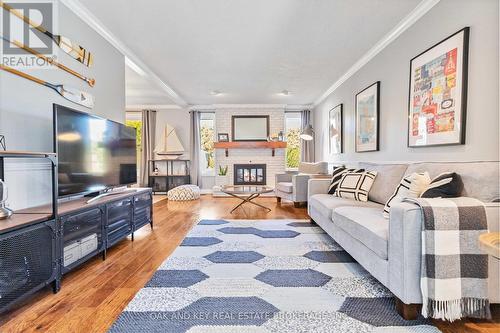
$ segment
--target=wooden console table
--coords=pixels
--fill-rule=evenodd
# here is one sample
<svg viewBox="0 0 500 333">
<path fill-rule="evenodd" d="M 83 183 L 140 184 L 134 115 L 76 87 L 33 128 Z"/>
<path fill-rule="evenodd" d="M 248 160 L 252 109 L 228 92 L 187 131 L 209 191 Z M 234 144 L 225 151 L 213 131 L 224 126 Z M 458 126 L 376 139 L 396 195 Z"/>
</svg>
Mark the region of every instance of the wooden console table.
<svg viewBox="0 0 500 333">
<path fill-rule="evenodd" d="M 500 232 L 489 232 L 491 233 L 486 233 L 479 236 L 479 244 L 482 251 L 500 260 Z"/>
</svg>

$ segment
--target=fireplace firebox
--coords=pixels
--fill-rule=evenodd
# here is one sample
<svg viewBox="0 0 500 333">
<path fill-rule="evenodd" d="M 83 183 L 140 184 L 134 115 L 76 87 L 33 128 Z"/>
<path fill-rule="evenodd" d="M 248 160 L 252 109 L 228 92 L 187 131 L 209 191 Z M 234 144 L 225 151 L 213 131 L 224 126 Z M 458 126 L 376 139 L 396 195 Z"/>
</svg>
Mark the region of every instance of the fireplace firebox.
<svg viewBox="0 0 500 333">
<path fill-rule="evenodd" d="M 266 164 L 234 164 L 234 185 L 266 185 Z"/>
</svg>

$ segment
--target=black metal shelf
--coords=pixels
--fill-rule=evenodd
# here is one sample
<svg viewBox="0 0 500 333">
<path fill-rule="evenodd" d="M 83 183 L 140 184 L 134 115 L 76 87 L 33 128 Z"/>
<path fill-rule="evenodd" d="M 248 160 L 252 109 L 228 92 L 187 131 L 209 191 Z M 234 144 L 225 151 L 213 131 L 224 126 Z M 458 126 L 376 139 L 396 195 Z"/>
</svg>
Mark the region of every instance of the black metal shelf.
<svg viewBox="0 0 500 333">
<path fill-rule="evenodd" d="M 2 269 L 8 274 L 23 272 L 26 277 L 26 281 L 18 282 L 18 286 L 10 285 L 0 293 L 9 292 L 7 299 L 0 302 L 0 312 L 7 310 L 11 305 L 27 297 L 48 284 L 52 284 L 54 293 L 59 291 L 61 278 L 60 269 L 60 255 L 61 225 L 58 214 L 58 180 L 57 169 L 58 161 L 56 153 L 48 152 L 16 151 L 0 151 L 0 179 L 5 181 L 4 159 L 47 159 L 51 165 L 51 177 L 52 193 L 51 214 L 41 214 L 30 209 L 26 209 L 17 212 L 9 219 L 1 221 L 0 236 L 0 244 L 1 256 L 3 256 Z M 19 266 L 19 262 L 31 261 L 33 267 Z M 19 239 L 13 243 L 11 239 Z"/>
<path fill-rule="evenodd" d="M 34 159 L 45 159 L 49 160 L 51 164 L 52 178 L 52 213 L 50 217 L 47 217 L 46 221 L 53 220 L 57 220 L 58 216 L 57 210 L 58 210 L 57 204 L 58 200 L 58 188 L 57 165 L 58 161 L 57 158 L 57 154 L 52 152 L 19 151 L 0 151 L 0 180 L 5 180 L 4 159 L 10 159 L 14 158 L 27 159 L 25 158 Z M 18 213 L 14 212 L 17 214 L 21 214 L 23 213 Z"/>
<path fill-rule="evenodd" d="M 148 178 L 149 182 L 148 186 L 152 188 L 154 193 L 163 192 L 167 192 L 171 189 L 178 186 L 182 185 L 191 184 L 190 171 L 190 160 L 186 159 L 157 159 L 153 160 L 148 160 Z M 161 162 L 166 162 L 166 174 L 153 174 L 153 171 L 156 167 L 156 163 Z M 173 174 L 175 162 L 179 162 L 184 163 L 184 174 Z M 164 185 L 158 181 L 159 179 L 164 179 Z"/>
<path fill-rule="evenodd" d="M 42 158 L 55 157 L 58 155 L 54 153 L 42 152 L 20 151 L 0 151 L 0 157 L 24 158 Z"/>
</svg>

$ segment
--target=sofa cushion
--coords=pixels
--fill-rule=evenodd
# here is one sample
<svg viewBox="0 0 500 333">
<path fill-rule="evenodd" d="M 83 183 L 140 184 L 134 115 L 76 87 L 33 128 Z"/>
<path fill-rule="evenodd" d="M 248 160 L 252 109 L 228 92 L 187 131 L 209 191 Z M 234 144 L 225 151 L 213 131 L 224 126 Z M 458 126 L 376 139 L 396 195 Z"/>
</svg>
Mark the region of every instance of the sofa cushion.
<svg viewBox="0 0 500 333">
<path fill-rule="evenodd" d="M 304 162 L 300 162 L 298 167 L 298 171 L 299 173 L 310 174 L 328 174 L 328 162 L 320 162 L 312 163 Z"/>
<path fill-rule="evenodd" d="M 349 172 L 344 174 L 336 190 L 335 195 L 339 197 L 356 200 L 357 201 L 368 201 L 368 194 L 378 173 L 376 172 L 364 171 L 362 172 Z"/>
<path fill-rule="evenodd" d="M 332 211 L 340 207 L 352 206 L 359 207 L 376 207 L 382 211 L 383 205 L 369 201 L 365 202 L 357 201 L 333 196 L 329 194 L 315 194 L 309 198 L 308 204 L 316 210 L 322 215 L 326 218 L 330 220 L 332 216 Z"/>
<path fill-rule="evenodd" d="M 345 174 L 349 172 L 361 172 L 365 171 L 363 169 L 353 168 L 347 168 L 343 166 L 338 166 L 340 167 L 335 167 L 332 174 L 331 183 L 328 190 L 328 194 L 336 195 L 335 194 L 336 190 L 341 180 L 344 175 Z"/>
<path fill-rule="evenodd" d="M 403 178 L 391 197 L 386 203 L 384 207 L 384 217 L 389 218 L 390 208 L 393 205 L 401 202 L 407 198 L 416 198 L 420 197 L 421 193 L 425 191 L 428 187 L 431 182 L 430 175 L 426 172 L 422 173 L 415 173 L 408 175 Z"/>
<path fill-rule="evenodd" d="M 280 182 L 276 184 L 276 189 L 282 192 L 287 193 L 293 193 L 293 183 L 291 182 Z"/>
<path fill-rule="evenodd" d="M 433 179 L 426 190 L 421 194 L 421 198 L 448 198 L 459 197 L 463 190 L 463 183 L 460 176 L 456 173 L 452 172 L 448 172 L 440 175 Z"/>
<path fill-rule="evenodd" d="M 484 202 L 492 202 L 500 198 L 500 188 L 499 184 L 500 174 L 499 168 L 500 164 L 497 160 L 496 162 L 436 162 L 434 163 L 430 162 L 410 164 L 405 174 L 410 174 L 414 172 L 419 172 L 428 171 L 432 179 L 445 172 L 455 172 L 460 175 L 464 186 L 461 195 L 475 198 Z"/>
<path fill-rule="evenodd" d="M 384 204 L 387 202 L 402 179 L 408 166 L 407 164 L 382 164 L 360 162 L 359 167 L 369 171 L 377 171 L 377 176 L 371 189 L 369 195 L 369 200 Z"/>
<path fill-rule="evenodd" d="M 341 207 L 334 210 L 332 219 L 333 223 L 343 230 L 362 243 L 376 254 L 382 259 L 388 260 L 388 245 L 389 221 L 383 217 L 381 207 Z"/>
</svg>

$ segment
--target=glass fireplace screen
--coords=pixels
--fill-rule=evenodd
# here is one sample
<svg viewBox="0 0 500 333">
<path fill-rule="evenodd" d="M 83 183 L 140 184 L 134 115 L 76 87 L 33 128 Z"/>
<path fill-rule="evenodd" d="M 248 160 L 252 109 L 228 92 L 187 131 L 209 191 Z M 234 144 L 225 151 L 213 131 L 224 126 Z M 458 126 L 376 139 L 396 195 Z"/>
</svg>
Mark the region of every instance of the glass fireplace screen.
<svg viewBox="0 0 500 333">
<path fill-rule="evenodd" d="M 266 185 L 266 164 L 234 164 L 234 185 Z"/>
</svg>

